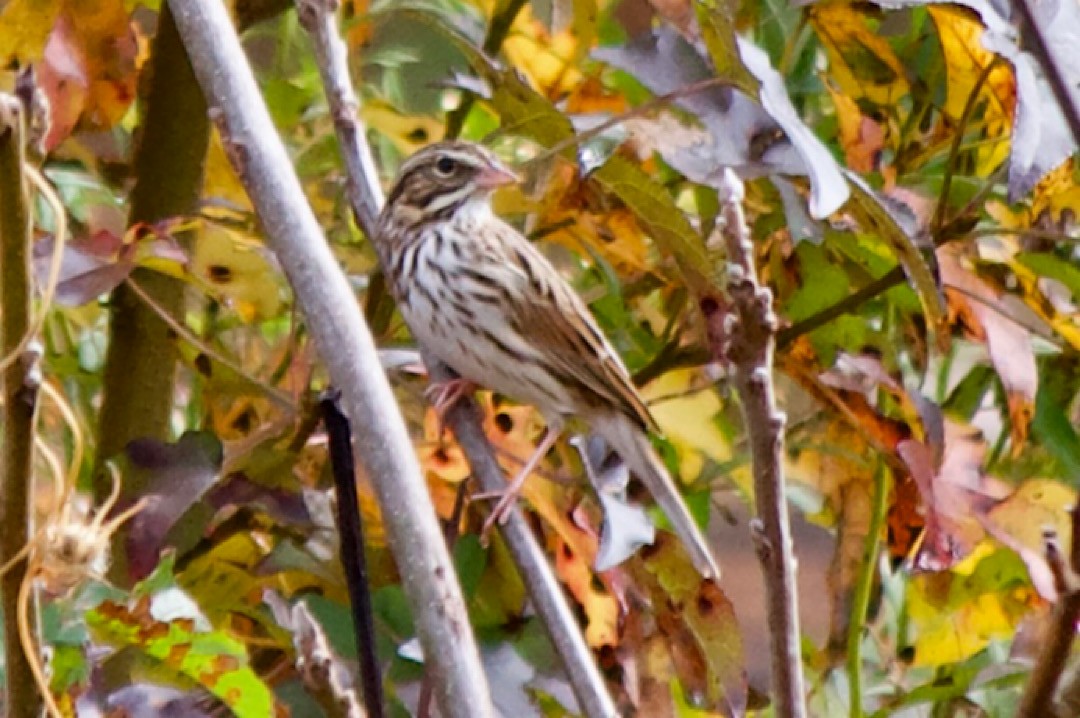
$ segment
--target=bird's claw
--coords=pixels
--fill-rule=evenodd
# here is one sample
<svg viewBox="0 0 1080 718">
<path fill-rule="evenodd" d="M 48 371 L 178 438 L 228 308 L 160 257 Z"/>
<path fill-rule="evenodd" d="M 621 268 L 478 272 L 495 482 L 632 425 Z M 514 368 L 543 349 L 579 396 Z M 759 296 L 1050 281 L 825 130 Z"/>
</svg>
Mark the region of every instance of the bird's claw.
<svg viewBox="0 0 1080 718">
<path fill-rule="evenodd" d="M 476 390 L 477 386 L 474 382 L 460 377 L 444 381 L 432 382 L 425 388 L 424 393 L 425 398 L 432 406 L 438 420 L 438 436 L 443 436 L 446 427 L 445 420 L 446 414 L 456 403 Z"/>
</svg>

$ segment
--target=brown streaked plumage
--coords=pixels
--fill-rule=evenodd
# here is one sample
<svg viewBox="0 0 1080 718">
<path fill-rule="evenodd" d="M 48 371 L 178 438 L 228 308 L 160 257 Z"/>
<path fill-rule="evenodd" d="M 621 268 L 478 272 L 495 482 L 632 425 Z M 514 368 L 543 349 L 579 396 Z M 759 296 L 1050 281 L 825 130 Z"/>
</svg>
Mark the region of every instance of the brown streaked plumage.
<svg viewBox="0 0 1080 718">
<path fill-rule="evenodd" d="M 405 320 L 419 342 L 464 379 L 538 408 L 549 425 L 547 434 L 494 513 L 498 517 L 512 501 L 522 480 L 535 469 L 571 416 L 581 417 L 608 441 L 658 501 L 688 549 L 697 568 L 706 576 L 719 577 L 718 569 L 699 530 L 647 437 L 656 425 L 622 363 L 583 302 L 549 262 L 522 234 L 490 212 L 491 190 L 517 179 L 489 150 L 470 142 L 441 142 L 421 150 L 404 162 L 379 219 L 376 244 L 393 294 Z"/>
</svg>

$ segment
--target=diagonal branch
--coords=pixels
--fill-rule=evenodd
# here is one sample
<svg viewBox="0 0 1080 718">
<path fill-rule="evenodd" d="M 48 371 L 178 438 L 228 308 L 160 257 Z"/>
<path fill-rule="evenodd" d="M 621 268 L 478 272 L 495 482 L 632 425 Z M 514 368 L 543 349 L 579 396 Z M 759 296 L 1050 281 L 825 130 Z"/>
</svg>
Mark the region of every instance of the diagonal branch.
<svg viewBox="0 0 1080 718">
<path fill-rule="evenodd" d="M 362 124 L 358 120 L 358 102 L 347 71 L 346 50 L 338 31 L 330 3 L 325 0 L 299 0 L 301 22 L 310 33 L 347 170 L 347 191 L 359 226 L 368 237 L 372 236 L 383 197 Z M 508 523 L 500 529 L 523 578 L 533 604 L 561 659 L 580 705 L 589 718 L 615 716 L 616 711 L 570 607 L 551 569 L 546 556 L 519 510 L 515 509 Z M 477 409 L 473 401 L 459 401 L 447 413 L 446 418 L 483 489 L 490 492 L 505 489 L 506 480 L 481 426 Z M 445 369 L 425 355 L 431 378 L 435 381 L 451 378 Z"/>
<path fill-rule="evenodd" d="M 489 690 L 458 582 L 409 437 L 352 290 L 329 248 L 264 103 L 224 4 L 216 0 L 169 0 L 179 31 L 230 159 L 251 198 L 266 233 L 266 244 L 275 252 L 293 288 L 318 351 L 335 386 L 341 391 L 343 406 L 354 430 L 357 459 L 373 484 L 427 663 L 434 679 L 441 714 L 447 718 L 490 718 L 493 714 Z"/>
</svg>

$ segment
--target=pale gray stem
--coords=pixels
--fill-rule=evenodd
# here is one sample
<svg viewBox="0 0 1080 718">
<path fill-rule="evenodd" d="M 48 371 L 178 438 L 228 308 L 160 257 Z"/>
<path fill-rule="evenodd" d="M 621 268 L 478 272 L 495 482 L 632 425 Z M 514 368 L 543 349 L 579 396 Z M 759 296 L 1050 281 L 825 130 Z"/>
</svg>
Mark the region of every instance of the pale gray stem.
<svg viewBox="0 0 1080 718">
<path fill-rule="evenodd" d="M 773 380 L 773 360 L 777 321 L 772 306 L 772 293 L 758 282 L 752 245 L 742 209 L 743 186 L 732 170 L 726 169 L 720 196 L 723 213 L 709 246 L 723 245 L 727 253 L 727 298 L 704 298 L 701 305 L 706 314 L 711 348 L 716 358 L 733 368 L 733 379 L 740 401 L 749 438 L 757 515 L 754 539 L 765 580 L 770 648 L 772 689 L 776 715 L 786 718 L 803 718 L 806 714 L 795 576 L 795 562 L 783 477 L 783 434 L 786 417 L 776 408 Z"/>
</svg>

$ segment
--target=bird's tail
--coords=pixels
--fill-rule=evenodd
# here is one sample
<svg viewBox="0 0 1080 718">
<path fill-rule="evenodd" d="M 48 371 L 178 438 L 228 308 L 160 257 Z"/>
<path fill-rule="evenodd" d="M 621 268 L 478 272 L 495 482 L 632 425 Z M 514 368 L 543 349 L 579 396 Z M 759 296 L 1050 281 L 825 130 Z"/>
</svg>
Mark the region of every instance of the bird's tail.
<svg viewBox="0 0 1080 718">
<path fill-rule="evenodd" d="M 694 565 L 705 578 L 720 579 L 720 570 L 702 534 L 671 477 L 653 448 L 645 431 L 622 413 L 613 413 L 597 417 L 589 417 L 592 428 L 604 438 L 627 464 L 631 472 L 641 479 L 668 518 L 677 534 L 685 546 Z"/>
</svg>

